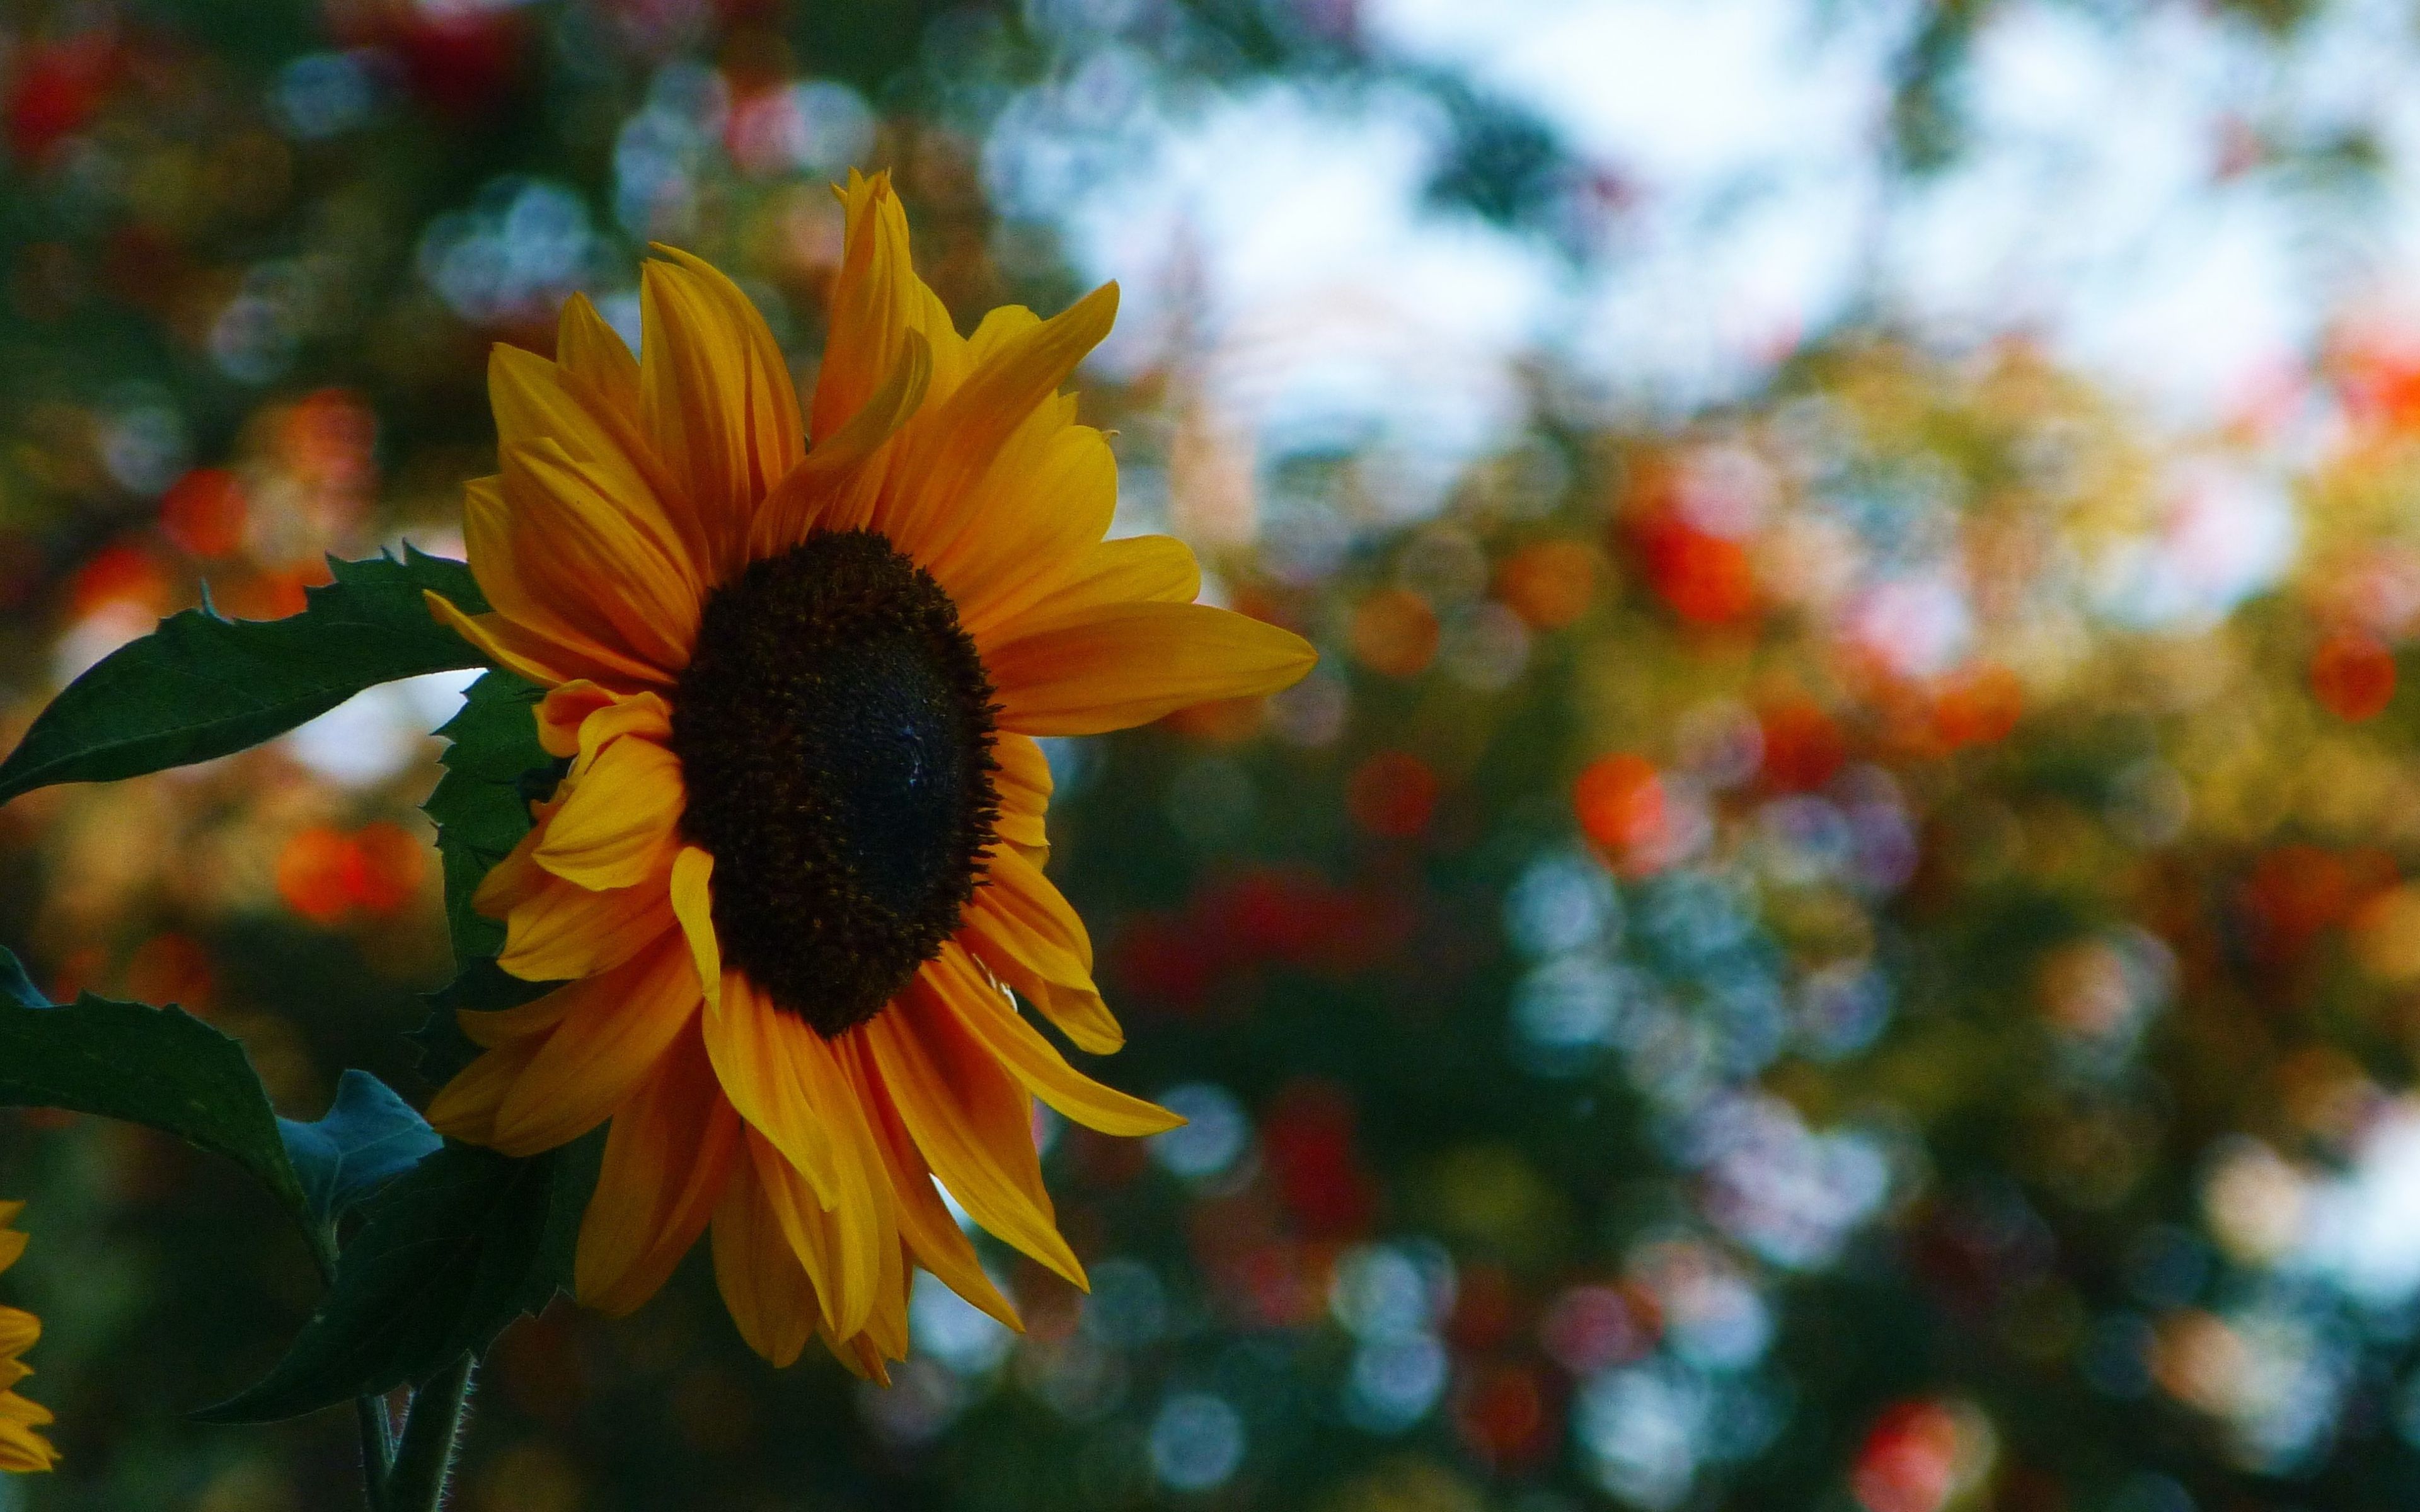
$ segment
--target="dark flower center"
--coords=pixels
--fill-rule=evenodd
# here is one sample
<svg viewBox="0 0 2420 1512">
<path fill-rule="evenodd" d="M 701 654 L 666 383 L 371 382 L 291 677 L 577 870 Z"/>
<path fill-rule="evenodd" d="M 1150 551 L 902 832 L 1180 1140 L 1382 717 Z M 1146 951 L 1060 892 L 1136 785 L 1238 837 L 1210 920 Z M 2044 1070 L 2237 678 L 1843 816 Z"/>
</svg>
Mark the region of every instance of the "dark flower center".
<svg viewBox="0 0 2420 1512">
<path fill-rule="evenodd" d="M 961 911 L 980 883 L 997 816 L 992 687 L 946 593 L 876 532 L 820 532 L 781 556 L 756 562 L 707 598 L 691 659 L 676 688 L 671 742 L 689 789 L 683 834 L 713 855 L 714 921 L 724 961 L 828 1039 L 873 1018 L 958 928 Z"/>
</svg>

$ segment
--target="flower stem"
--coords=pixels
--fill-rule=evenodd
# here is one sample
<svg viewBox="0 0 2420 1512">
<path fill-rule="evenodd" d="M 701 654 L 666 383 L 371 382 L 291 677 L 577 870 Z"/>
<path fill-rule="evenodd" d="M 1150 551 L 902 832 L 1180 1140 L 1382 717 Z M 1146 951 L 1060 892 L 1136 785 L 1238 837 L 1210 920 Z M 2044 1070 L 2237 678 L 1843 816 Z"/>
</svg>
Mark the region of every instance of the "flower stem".
<svg viewBox="0 0 2420 1512">
<path fill-rule="evenodd" d="M 391 1415 L 385 1398 L 366 1396 L 356 1398 L 355 1405 L 363 1456 L 365 1489 L 371 1512 L 386 1512 L 386 1494 L 395 1457 L 395 1441 Z"/>
<path fill-rule="evenodd" d="M 394 1428 L 386 1401 L 381 1397 L 364 1396 L 356 1399 L 356 1413 L 363 1456 L 365 1489 L 371 1512 L 386 1512 L 387 1481 L 393 1467 L 395 1452 Z M 339 1246 L 335 1222 L 330 1218 L 307 1229 L 314 1260 L 324 1287 L 334 1287 L 338 1267 Z"/>
<path fill-rule="evenodd" d="M 469 1396 L 474 1361 L 468 1354 L 414 1394 L 380 1506 L 380 1512 L 436 1512 L 442 1506 L 447 1481 Z"/>
</svg>

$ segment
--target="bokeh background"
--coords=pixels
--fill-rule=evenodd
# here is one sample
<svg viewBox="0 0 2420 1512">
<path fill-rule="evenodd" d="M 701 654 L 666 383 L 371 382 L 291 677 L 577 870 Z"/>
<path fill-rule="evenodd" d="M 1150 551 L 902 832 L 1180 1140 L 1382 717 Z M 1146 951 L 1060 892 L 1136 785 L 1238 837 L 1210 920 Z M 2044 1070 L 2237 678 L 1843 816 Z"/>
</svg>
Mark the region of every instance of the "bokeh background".
<svg viewBox="0 0 2420 1512">
<path fill-rule="evenodd" d="M 882 1393 L 818 1358 L 777 1374 L 742 1349 L 696 1263 L 647 1310 L 611 1325 L 564 1305 L 506 1335 L 479 1396 L 456 1504 L 469 1511 L 1148 1508 L 1368 1511 L 2361 1512 L 2420 1500 L 2420 702 L 2397 683 L 2420 627 L 2420 14 L 2396 0 L 9 0 L 0 19 L 0 745 L 81 668 L 204 593 L 231 615 L 290 613 L 329 551 L 458 550 L 458 486 L 493 467 L 482 356 L 499 339 L 546 348 L 558 301 L 583 289 L 635 337 L 635 270 L 650 239 L 692 248 L 742 279 L 810 379 L 841 235 L 832 177 L 887 165 L 908 199 L 924 273 L 960 316 L 1122 282 L 1121 330 L 1081 375 L 1088 419 L 1117 429 L 1124 532 L 1174 531 L 1203 552 L 1218 599 L 1311 635 L 1324 665 L 1293 692 L 1058 749 L 1053 870 L 1091 918 L 1132 1046 L 1100 1070 L 1194 1120 L 1146 1144 L 1040 1128 L 1090 1297 L 992 1249 L 1032 1327 L 1014 1338 L 932 1287 L 914 1303 L 915 1357 Z M 284 1108 L 315 1115 L 348 1064 L 425 1095 L 403 1035 L 448 971 L 424 798 L 459 678 L 378 689 L 259 751 L 140 781 L 37 793 L 0 810 L 0 934 L 50 987 L 182 1003 L 244 1040 Z M 140 1130 L 14 1116 L 0 1134 L 0 1193 L 28 1198 L 32 1251 L 4 1288 L 47 1321 L 28 1392 L 59 1412 L 60 1471 L 0 1484 L 0 1507 L 294 1512 L 355 1504 L 353 1428 L 340 1412 L 256 1431 L 184 1421 L 266 1367 L 316 1295 L 308 1257 L 231 1170 Z"/>
</svg>

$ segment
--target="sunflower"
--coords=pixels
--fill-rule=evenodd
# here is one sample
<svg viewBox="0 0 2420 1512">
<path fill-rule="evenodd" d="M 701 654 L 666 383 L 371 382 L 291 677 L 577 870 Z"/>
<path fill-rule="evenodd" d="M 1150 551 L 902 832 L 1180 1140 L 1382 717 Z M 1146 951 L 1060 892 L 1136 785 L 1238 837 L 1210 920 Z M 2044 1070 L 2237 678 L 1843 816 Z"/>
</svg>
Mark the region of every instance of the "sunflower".
<svg viewBox="0 0 2420 1512">
<path fill-rule="evenodd" d="M 19 1358 L 40 1337 L 40 1321 L 32 1314 L 13 1307 L 0 1306 L 0 1471 L 37 1472 L 52 1470 L 58 1457 L 53 1445 L 37 1430 L 54 1421 L 50 1411 L 15 1393 L 13 1387 L 33 1372 Z M 28 1236 L 11 1227 L 23 1207 L 22 1202 L 0 1203 L 0 1273 L 11 1267 L 24 1251 Z"/>
<path fill-rule="evenodd" d="M 776 1365 L 793 1361 L 811 1333 L 865 1375 L 905 1356 L 907 1291 L 917 1265 L 1005 1324 L 1018 1324 L 934 1183 L 989 1232 L 1080 1287 L 1084 1272 L 1057 1227 L 1032 1136 L 1032 1100 L 1107 1134 L 1146 1135 L 1182 1120 L 1074 1070 L 1016 999 L 1088 1053 L 1116 1050 L 1123 1035 L 1094 984 L 1087 932 L 1044 872 L 1051 773 L 1036 737 L 1107 733 L 1201 702 L 1266 693 L 1299 679 L 1314 656 L 1297 636 L 1195 600 L 1200 571 L 1187 548 L 1164 536 L 1105 540 L 1117 491 L 1111 452 L 1060 387 L 1111 325 L 1117 288 L 1106 285 L 1050 320 L 1003 307 L 964 338 L 911 265 L 906 219 L 885 176 L 852 177 L 824 361 L 803 415 L 780 348 L 744 293 L 704 261 L 665 247 L 644 268 L 638 358 L 580 297 L 563 310 L 554 361 L 499 346 L 489 373 L 504 470 L 467 486 L 467 555 L 493 612 L 472 615 L 431 594 L 431 609 L 500 666 L 545 687 L 539 739 L 569 766 L 524 841 L 486 877 L 475 903 L 505 924 L 504 970 L 558 986 L 520 1009 L 460 1015 L 482 1053 L 430 1105 L 437 1128 L 513 1155 L 536 1154 L 609 1122 L 599 1179 L 578 1238 L 575 1287 L 583 1303 L 618 1315 L 645 1302 L 709 1227 L 718 1283 L 742 1336 Z"/>
</svg>

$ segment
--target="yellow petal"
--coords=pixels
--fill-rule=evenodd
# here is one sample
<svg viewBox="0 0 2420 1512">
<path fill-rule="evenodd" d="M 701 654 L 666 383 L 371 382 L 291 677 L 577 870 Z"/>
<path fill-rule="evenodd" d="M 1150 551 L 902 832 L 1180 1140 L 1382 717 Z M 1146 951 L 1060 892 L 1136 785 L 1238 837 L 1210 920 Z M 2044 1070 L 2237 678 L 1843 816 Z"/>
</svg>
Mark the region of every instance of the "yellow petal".
<svg viewBox="0 0 2420 1512">
<path fill-rule="evenodd" d="M 499 454 L 542 443 L 554 445 L 592 477 L 613 511 L 671 564 L 693 594 L 706 579 L 698 538 L 677 488 L 637 428 L 635 408 L 628 392 L 618 396 L 595 383 L 582 372 L 519 348 L 499 345 L 490 350 L 489 394 L 497 421 Z M 619 348 L 619 339 L 607 329 L 603 337 Z"/>
<path fill-rule="evenodd" d="M 831 1218 L 835 1326 L 843 1333 L 856 1332 L 874 1304 L 885 1252 L 899 1243 L 887 1180 L 861 1107 L 832 1043 L 810 1029 L 792 1045 L 799 1081 L 810 1106 L 815 1110 L 830 1140 L 837 1190 L 824 1204 Z"/>
<path fill-rule="evenodd" d="M 711 1222 L 714 1267 L 719 1288 L 742 1338 L 759 1354 L 779 1367 L 794 1362 L 814 1328 L 817 1305 L 808 1278 L 788 1243 L 751 1161 L 735 1159 Z"/>
<path fill-rule="evenodd" d="M 617 702 L 620 695 L 587 679 L 578 679 L 551 689 L 539 704 L 535 715 L 539 743 L 551 757 L 567 758 L 580 754 L 580 733 L 588 716 Z"/>
<path fill-rule="evenodd" d="M 647 1076 L 678 1033 L 696 1018 L 700 999 L 685 944 L 668 935 L 620 969 L 559 989 L 570 1006 L 503 1100 L 494 1118 L 491 1145 L 509 1156 L 532 1155 L 571 1141 L 604 1120 Z"/>
<path fill-rule="evenodd" d="M 485 1145 L 492 1143 L 495 1115 L 503 1101 L 544 1041 L 533 1036 L 486 1052 L 442 1088 L 426 1109 L 425 1118 L 437 1132 L 467 1143 Z"/>
<path fill-rule="evenodd" d="M 1118 291 L 1114 284 L 1103 285 L 1057 316 L 1008 338 L 984 365 L 970 371 L 964 382 L 920 419 L 904 455 L 897 461 L 893 487 L 873 524 L 900 549 L 920 561 L 933 559 L 974 521 L 968 510 L 977 485 L 1011 438 L 1039 406 L 1051 399 L 1083 356 L 1106 335 L 1114 318 Z"/>
<path fill-rule="evenodd" d="M 1080 1287 L 1085 1285 L 1081 1265 L 1056 1228 L 1054 1210 L 1043 1186 L 1032 1134 L 1031 1099 L 994 1059 L 952 1022 L 945 1009 L 918 1013 L 884 1012 L 860 1029 L 900 1117 L 926 1162 L 971 1216 L 994 1235 Z M 930 994 L 920 974 L 902 995 Z"/>
<path fill-rule="evenodd" d="M 702 260 L 660 244 L 653 249 L 665 260 L 648 262 L 642 274 L 641 413 L 657 451 L 687 495 L 708 544 L 707 577 L 719 581 L 741 564 L 752 515 L 773 484 L 795 466 L 804 453 L 803 429 L 788 366 L 762 316 L 735 284 Z"/>
<path fill-rule="evenodd" d="M 838 1362 L 860 1379 L 869 1381 L 887 1388 L 892 1383 L 878 1350 L 867 1336 L 861 1334 L 844 1338 L 831 1335 L 829 1331 L 819 1330 L 818 1336 Z"/>
<path fill-rule="evenodd" d="M 845 1037 L 844 1061 L 866 1110 L 866 1116 L 892 1191 L 899 1232 L 918 1262 L 968 1302 L 1012 1329 L 1022 1332 L 1023 1325 L 1015 1309 L 984 1269 L 974 1248 L 938 1195 L 930 1168 L 917 1149 L 877 1071 L 873 1055 L 861 1033 Z"/>
<path fill-rule="evenodd" d="M 54 1468 L 59 1458 L 56 1449 L 31 1428 L 53 1422 L 52 1414 L 45 1409 L 11 1395 L 0 1397 L 0 1471 L 22 1473 L 46 1472 Z"/>
<path fill-rule="evenodd" d="M 991 362 L 1012 340 L 1022 337 L 1042 324 L 1040 317 L 1030 308 L 1020 305 L 996 306 L 985 314 L 967 344 L 968 365 L 971 368 Z"/>
<path fill-rule="evenodd" d="M 750 540 L 751 556 L 767 557 L 800 541 L 816 529 L 848 530 L 862 527 L 871 516 L 888 468 L 888 443 L 923 401 L 931 377 L 930 347 L 919 332 L 908 332 L 891 375 L 848 423 L 819 441 L 769 492 L 754 520 Z"/>
<path fill-rule="evenodd" d="M 1027 952 L 1049 980 L 1071 983 L 1088 981 L 1094 958 L 1089 934 L 1079 916 L 1049 878 L 1020 856 L 1011 854 L 993 858 L 985 884 L 977 898 L 1025 933 L 1032 942 Z"/>
<path fill-rule="evenodd" d="M 556 593 L 541 548 L 532 572 L 525 572 L 520 556 L 524 548 L 519 537 L 501 477 L 489 477 L 466 484 L 464 508 L 466 548 L 472 568 L 492 609 L 501 617 L 582 665 L 595 665 L 618 671 L 621 682 L 654 680 L 658 673 L 649 662 L 615 647 L 620 638 L 610 623 L 596 612 L 585 593 L 568 595 Z"/>
<path fill-rule="evenodd" d="M 904 1246 L 895 1237 L 883 1252 L 883 1265 L 877 1283 L 876 1304 L 869 1314 L 861 1335 L 874 1346 L 877 1367 L 883 1359 L 904 1360 L 909 1351 L 907 1308 L 913 1272 Z"/>
<path fill-rule="evenodd" d="M 743 1124 L 742 1147 L 786 1242 L 810 1280 L 820 1315 L 819 1328 L 845 1335 L 858 1332 L 862 1317 L 845 1328 L 835 1322 L 835 1300 L 831 1288 L 839 1265 L 832 1216 L 822 1209 L 803 1178 L 759 1131 Z"/>
<path fill-rule="evenodd" d="M 557 359 L 551 363 L 529 353 L 503 347 L 490 363 L 490 396 L 497 414 L 500 450 L 551 437 L 568 453 L 599 472 L 608 492 L 661 541 L 679 543 L 675 555 L 696 581 L 703 582 L 711 558 L 703 530 L 686 492 L 658 455 L 644 428 L 638 366 L 619 336 L 577 296 L 566 305 L 559 327 Z"/>
<path fill-rule="evenodd" d="M 867 178 L 852 172 L 847 187 L 839 193 L 847 218 L 843 263 L 833 285 L 824 355 L 812 405 L 810 430 L 818 444 L 852 421 L 897 365 L 907 334 L 920 334 L 930 347 L 932 397 L 942 398 L 957 387 L 967 368 L 968 349 L 939 301 L 914 272 L 907 221 L 885 172 Z"/>
<path fill-rule="evenodd" d="M 1003 449 L 961 507 L 967 525 L 925 563 L 967 618 L 990 624 L 995 604 L 1028 602 L 1051 584 L 1064 580 L 1108 531 L 1118 497 L 1116 463 L 1105 438 L 1094 428 L 1059 423 L 1053 406 L 1045 404 Z"/>
<path fill-rule="evenodd" d="M 626 736 L 633 736 L 662 746 L 671 736 L 671 707 L 662 697 L 651 691 L 613 697 L 587 711 L 579 722 L 569 753 L 577 758 L 566 775 L 566 782 L 582 779 L 607 747 Z"/>
<path fill-rule="evenodd" d="M 1190 548 L 1173 537 L 1152 535 L 1102 541 L 1083 553 L 1061 579 L 1038 582 L 1031 599 L 1011 595 L 988 602 L 980 613 L 962 614 L 962 623 L 980 646 L 1015 638 L 1022 626 L 1044 627 L 1055 622 L 1073 620 L 1108 606 L 1136 602 L 1191 603 L 1199 595 L 1201 581 L 1199 563 Z"/>
<path fill-rule="evenodd" d="M 575 647 L 539 635 L 498 613 L 468 614 L 430 590 L 423 593 L 433 618 L 467 640 L 493 666 L 508 671 L 532 682 L 550 687 L 579 679 L 591 679 L 622 690 L 670 684 L 667 673 L 626 654 L 594 646 Z"/>
<path fill-rule="evenodd" d="M 711 1007 L 720 1005 L 721 974 L 718 936 L 712 919 L 711 876 L 714 863 L 711 854 L 693 846 L 683 846 L 674 861 L 670 884 L 670 901 L 691 949 L 694 967 L 706 1002 Z"/>
<path fill-rule="evenodd" d="M 515 903 L 505 918 L 507 939 L 498 963 L 504 971 L 529 981 L 558 981 L 591 976 L 621 965 L 675 923 L 663 878 L 652 876 L 628 887 L 594 890 L 531 867 L 542 882 L 528 897 Z"/>
<path fill-rule="evenodd" d="M 988 887 L 980 890 L 974 904 L 967 909 L 957 942 L 1085 1051 L 1095 1054 L 1109 1054 L 1124 1046 L 1124 1032 L 1092 984 L 1088 969 L 995 907 L 985 906 Z M 1069 980 L 1053 980 L 1051 972 Z"/>
<path fill-rule="evenodd" d="M 1005 993 L 984 977 L 964 953 L 947 946 L 939 958 L 923 968 L 934 980 L 935 992 L 913 999 L 910 1011 L 929 1011 L 940 1006 L 1038 1099 L 1074 1121 L 1109 1134 L 1127 1136 L 1152 1135 L 1185 1123 L 1184 1118 L 1103 1085 L 1078 1071 L 1022 1017 Z"/>
<path fill-rule="evenodd" d="M 839 1200 L 841 1179 L 830 1133 L 806 1090 L 800 1067 L 812 1053 L 804 1041 L 816 1040 L 815 1031 L 797 1016 L 778 1009 L 742 974 L 726 970 L 722 978 L 720 1003 L 703 1014 L 704 1039 L 716 1073 L 724 1092 L 746 1121 L 765 1134 L 811 1182 L 820 1203 L 829 1209 Z"/>
<path fill-rule="evenodd" d="M 1104 608 L 1020 636 L 985 653 L 985 666 L 998 687 L 1002 728 L 1032 734 L 1092 734 L 1140 725 L 1194 703 L 1273 692 L 1298 681 L 1316 662 L 1316 653 L 1296 635 L 1246 616 L 1202 604 L 1132 603 Z"/>
<path fill-rule="evenodd" d="M 741 1122 L 716 1084 L 701 1041 L 693 1027 L 678 1037 L 655 1072 L 613 1116 L 595 1195 L 583 1215 L 575 1261 L 575 1289 L 582 1303 L 616 1317 L 633 1311 L 658 1291 L 705 1227 L 722 1193 L 740 1137 Z"/>
<path fill-rule="evenodd" d="M 559 988 L 525 1003 L 503 1010 L 457 1010 L 456 1020 L 467 1038 L 483 1049 L 502 1048 L 535 1039 L 543 1040 L 577 1001 Z"/>
<path fill-rule="evenodd" d="M 585 295 L 574 292 L 566 302 L 559 319 L 555 361 L 560 369 L 581 381 L 627 418 L 635 422 L 639 412 L 640 378 L 638 362 L 617 332 L 600 316 Z"/>
<path fill-rule="evenodd" d="M 889 1219 L 891 1204 L 887 1182 L 864 1183 L 873 1206 L 861 1215 L 850 1213 L 845 1206 L 825 1211 L 802 1177 L 762 1134 L 751 1129 L 746 1135 L 757 1174 L 787 1241 L 814 1286 L 824 1327 L 843 1336 L 862 1331 L 877 1304 L 885 1252 L 895 1254 L 899 1244 L 896 1228 Z"/>
<path fill-rule="evenodd" d="M 528 586 L 606 646 L 672 673 L 683 668 L 695 637 L 703 594 L 698 579 L 616 505 L 609 480 L 549 439 L 504 447 L 503 475 L 517 566 Z"/>
<path fill-rule="evenodd" d="M 1044 819 L 1054 785 L 1047 758 L 1032 738 L 1009 733 L 997 737 L 992 752 L 1000 769 L 993 775 L 1001 810 L 996 828 L 1001 838 L 1012 844 L 1031 849 L 1047 846 Z"/>
<path fill-rule="evenodd" d="M 539 867 L 581 887 L 600 890 L 631 887 L 669 866 L 687 796 L 678 759 L 655 740 L 634 735 L 604 743 L 586 769 L 566 778 L 565 801 L 544 824 L 544 836 L 533 856 Z M 622 711 L 609 707 L 591 716 L 582 731 L 611 718 Z"/>
<path fill-rule="evenodd" d="M 551 799 L 529 805 L 535 823 L 506 856 L 490 867 L 473 893 L 473 908 L 486 917 L 502 920 L 512 909 L 535 897 L 542 889 L 559 881 L 536 866 L 533 857 L 548 818 L 561 806 L 558 800 Z"/>
</svg>

